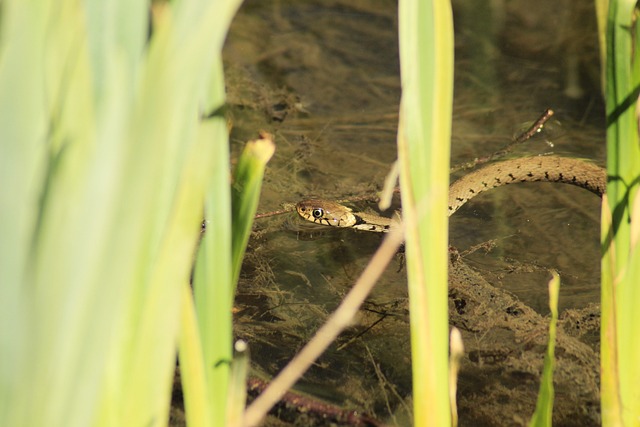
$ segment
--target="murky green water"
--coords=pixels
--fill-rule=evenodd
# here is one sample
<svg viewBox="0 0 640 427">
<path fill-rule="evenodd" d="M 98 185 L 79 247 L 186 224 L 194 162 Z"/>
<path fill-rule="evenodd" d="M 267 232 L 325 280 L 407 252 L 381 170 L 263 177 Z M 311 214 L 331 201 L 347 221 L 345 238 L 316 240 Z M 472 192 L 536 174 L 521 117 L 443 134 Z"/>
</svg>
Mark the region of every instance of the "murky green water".
<svg viewBox="0 0 640 427">
<path fill-rule="evenodd" d="M 277 151 L 267 170 L 260 211 L 265 212 L 307 197 L 344 198 L 378 190 L 395 156 L 395 141 L 400 91 L 395 1 L 247 1 L 235 20 L 225 48 L 229 99 L 232 105 L 234 150 L 263 128 L 276 135 Z M 534 6 L 524 0 L 507 2 L 454 2 L 456 33 L 456 63 L 452 158 L 454 164 L 492 153 L 509 142 L 547 107 L 557 112 L 546 131 L 513 153 L 517 156 L 550 152 L 604 162 L 604 123 L 600 92 L 595 19 L 589 3 L 545 1 Z M 450 219 L 451 244 L 463 252 L 463 260 L 497 288 L 508 291 L 534 310 L 545 314 L 548 269 L 557 269 L 562 276 L 561 307 L 580 309 L 599 299 L 599 258 L 598 249 L 599 199 L 583 190 L 550 184 L 532 184 L 499 189 L 474 200 Z M 237 333 L 250 339 L 254 361 L 269 375 L 274 375 L 311 336 L 354 282 L 381 240 L 379 235 L 345 230 L 299 231 L 301 222 L 294 214 L 258 220 L 239 287 Z M 404 426 L 406 408 L 410 406 L 410 364 L 405 277 L 399 262 L 386 272 L 354 328 L 305 376 L 304 384 L 313 386 L 314 394 L 373 414 Z M 471 393 L 481 392 L 482 387 L 466 384 Z"/>
</svg>

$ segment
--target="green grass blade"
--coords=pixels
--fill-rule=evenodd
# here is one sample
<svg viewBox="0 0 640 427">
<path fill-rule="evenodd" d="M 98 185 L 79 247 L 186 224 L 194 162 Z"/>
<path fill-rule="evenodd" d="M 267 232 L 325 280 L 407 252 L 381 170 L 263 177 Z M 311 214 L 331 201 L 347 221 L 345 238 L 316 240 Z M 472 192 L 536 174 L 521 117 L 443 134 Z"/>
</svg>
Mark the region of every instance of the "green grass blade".
<svg viewBox="0 0 640 427">
<path fill-rule="evenodd" d="M 203 38 L 203 42 L 212 45 L 216 55 L 211 57 L 212 63 L 206 95 L 202 101 L 205 114 L 208 118 L 201 126 L 200 138 L 213 145 L 213 163 L 209 185 L 210 190 L 205 207 L 205 221 L 208 229 L 203 238 L 197 255 L 193 278 L 194 294 L 204 363 L 210 414 L 212 425 L 226 425 L 227 419 L 226 407 L 229 383 L 229 369 L 232 358 L 232 305 L 235 285 L 232 279 L 232 263 L 231 250 L 232 246 L 231 193 L 229 186 L 229 155 L 227 122 L 224 116 L 225 92 L 222 61 L 220 55 L 227 29 L 241 1 L 235 0 L 213 3 L 201 0 L 192 3 L 186 14 L 191 20 L 196 19 L 203 9 L 207 8 L 212 12 L 218 28 L 223 29 Z M 184 25 L 189 26 L 189 20 L 185 20 Z"/>
<path fill-rule="evenodd" d="M 101 105 L 103 99 L 112 88 L 108 85 L 112 80 L 110 74 L 116 71 L 111 60 L 115 55 L 119 55 L 127 73 L 134 75 L 139 71 L 140 62 L 139 58 L 143 53 L 149 30 L 149 2 L 144 0 L 127 1 L 86 2 L 86 25 L 88 29 L 88 47 L 93 79 L 92 86 L 97 108 Z M 134 80 L 127 82 L 129 91 L 134 89 Z"/>
<path fill-rule="evenodd" d="M 633 21 L 635 1 L 610 1 L 607 41 L 607 78 L 606 95 L 607 117 L 607 166 L 610 178 L 607 192 L 613 215 L 614 237 L 618 235 L 628 236 L 628 207 L 632 204 L 638 184 L 637 179 L 640 168 L 640 147 L 638 143 L 638 121 L 634 107 L 640 90 L 639 64 L 633 57 L 634 41 L 630 28 L 635 25 Z M 616 241 L 617 252 L 628 254 L 628 242 L 624 238 Z M 627 262 L 627 257 L 619 257 L 616 262 L 616 268 L 621 269 Z"/>
<path fill-rule="evenodd" d="M 544 364 L 539 393 L 535 412 L 529 423 L 529 427 L 550 427 L 552 424 L 552 418 L 554 399 L 553 374 L 555 366 L 555 351 L 556 333 L 558 317 L 558 303 L 560 284 L 560 277 L 556 272 L 552 272 L 553 276 L 549 283 L 549 305 L 551 316 L 549 327 L 549 335 L 546 354 L 545 353 Z"/>
<path fill-rule="evenodd" d="M 453 28 L 451 6 L 447 0 L 420 1 L 402 0 L 399 5 L 400 52 L 402 87 L 401 115 L 398 140 L 401 188 L 403 196 L 403 219 L 406 229 L 406 249 L 410 304 L 413 377 L 414 425 L 450 425 L 451 421 L 448 387 L 448 347 L 447 254 L 448 236 L 447 203 L 453 82 Z"/>
<path fill-rule="evenodd" d="M 231 278 L 231 197 L 229 185 L 230 173 L 228 163 L 229 156 L 227 143 L 216 142 L 214 146 L 216 163 L 213 167 L 211 186 L 214 190 L 210 195 L 205 207 L 205 218 L 207 230 L 201 242 L 196 262 L 193 281 L 198 322 L 202 340 L 203 358 L 205 362 L 208 394 L 211 400 L 214 425 L 226 425 L 226 402 L 229 368 L 232 357 L 232 338 L 231 334 L 232 320 L 231 313 L 233 301 L 233 286 Z M 211 130 L 212 138 L 227 138 L 226 124 L 222 118 L 218 118 L 207 125 Z"/>
<path fill-rule="evenodd" d="M 600 359 L 601 373 L 601 406 L 603 426 L 615 426 L 622 425 L 621 403 L 619 394 L 618 355 L 615 292 L 613 281 L 615 268 L 612 264 L 614 251 L 611 212 L 606 193 L 603 197 L 601 219 L 601 242 L 609 242 L 609 247 L 603 250 L 601 274 L 601 325 L 600 329 L 601 349 Z"/>
<path fill-rule="evenodd" d="M 25 298 L 22 290 L 33 232 L 33 224 L 37 222 L 41 183 L 46 173 L 47 155 L 43 142 L 48 130 L 46 106 L 42 102 L 45 81 L 42 76 L 46 46 L 45 24 L 47 12 L 42 5 L 16 1 L 5 1 L 2 6 L 2 42 L 0 53 L 0 181 L 4 183 L 0 188 L 0 248 L 0 341 L 0 352 L 4 355 L 0 360 L 0 421 L 5 425 L 20 425 L 24 412 L 29 410 L 26 401 L 13 398 L 17 390 L 23 390 L 24 373 L 28 368 L 27 315 Z"/>
<path fill-rule="evenodd" d="M 233 226 L 232 249 L 232 279 L 234 284 L 238 281 L 243 257 L 250 234 L 253 221 L 257 209 L 265 166 L 274 153 L 275 147 L 271 135 L 266 134 L 259 139 L 247 143 L 239 159 L 235 169 L 232 190 L 232 210 Z"/>
<path fill-rule="evenodd" d="M 603 204 L 602 239 L 603 257 L 602 261 L 601 398 L 603 425 L 636 425 L 640 415 L 640 395 L 637 391 L 637 385 L 640 381 L 640 369 L 637 362 L 640 358 L 640 349 L 636 343 L 638 334 L 640 295 L 637 285 L 640 281 L 637 265 L 639 259 L 630 236 L 632 225 L 630 207 L 636 203 L 638 185 L 640 181 L 640 150 L 638 134 L 637 101 L 640 85 L 640 64 L 637 59 L 638 35 L 640 29 L 636 17 L 635 2 L 627 0 L 610 0 L 607 23 L 606 60 L 607 163 L 609 179 L 606 197 Z"/>
<path fill-rule="evenodd" d="M 227 402 L 228 422 L 228 427 L 243 427 L 243 419 L 247 395 L 247 380 L 249 369 L 249 357 L 248 344 L 242 340 L 237 340 L 234 346 L 235 354 L 231 367 L 230 378 L 230 389 Z"/>
<path fill-rule="evenodd" d="M 196 312 L 190 285 L 185 284 L 182 295 L 181 328 L 179 344 L 179 359 L 187 424 L 190 427 L 207 427 L 212 425 L 211 398 L 207 386 L 205 371 L 206 370 L 201 345 L 200 333 L 198 327 Z"/>
<path fill-rule="evenodd" d="M 166 425 L 179 328 L 182 285 L 188 280 L 194 249 L 200 233 L 202 204 L 213 166 L 213 147 L 227 146 L 225 120 L 220 120 L 222 138 L 215 142 L 200 119 L 206 93 L 214 93 L 211 76 L 231 17 L 239 2 L 211 2 L 189 0 L 154 4 L 154 34 L 147 44 L 147 2 L 51 1 L 3 1 L 0 52 L 1 178 L 16 185 L 0 197 L 3 239 L 0 260 L 1 304 L 0 419 L 0 425 L 97 426 Z M 225 93 L 220 74 L 216 93 Z M 223 186 L 228 191 L 228 173 Z M 228 155 L 220 163 L 228 164 Z"/>
<path fill-rule="evenodd" d="M 607 22 L 608 9 L 609 5 L 609 0 L 595 0 L 596 15 L 598 31 L 598 37 L 600 56 L 601 89 L 604 94 L 606 83 L 606 44 Z"/>
<path fill-rule="evenodd" d="M 194 277 L 194 286 L 200 327 L 203 332 L 203 345 L 208 377 L 208 390 L 214 406 L 214 415 L 215 425 L 224 425 L 227 421 L 226 414 L 228 395 L 229 367 L 232 359 L 231 338 L 231 313 L 235 288 L 258 202 L 264 169 L 275 148 L 270 138 L 263 138 L 248 143 L 239 159 L 235 170 L 232 191 L 228 188 L 228 166 L 219 164 L 216 170 L 213 187 L 221 190 L 214 193 L 208 205 L 207 220 L 207 231 L 201 245 Z M 225 147 L 219 146 L 216 158 L 221 159 L 229 158 Z"/>
</svg>

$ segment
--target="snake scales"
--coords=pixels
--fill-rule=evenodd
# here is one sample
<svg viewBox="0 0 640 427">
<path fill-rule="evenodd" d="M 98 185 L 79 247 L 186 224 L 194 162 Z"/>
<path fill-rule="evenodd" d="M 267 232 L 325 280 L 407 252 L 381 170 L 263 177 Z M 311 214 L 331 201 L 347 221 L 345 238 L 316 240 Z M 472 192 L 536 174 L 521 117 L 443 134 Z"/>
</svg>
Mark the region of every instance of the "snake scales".
<svg viewBox="0 0 640 427">
<path fill-rule="evenodd" d="M 464 176 L 452 184 L 449 189 L 448 213 L 449 217 L 472 198 L 488 190 L 508 184 L 527 182 L 553 182 L 574 185 L 588 190 L 601 197 L 606 190 L 606 170 L 583 160 L 553 156 L 539 156 L 507 160 L 488 165 Z M 380 232 L 388 232 L 395 220 L 372 214 L 361 212 L 353 212 L 350 208 L 333 201 L 318 199 L 311 199 L 298 202 L 295 208 L 301 217 L 309 221 L 319 224 L 338 227 L 348 227 L 361 230 Z"/>
</svg>

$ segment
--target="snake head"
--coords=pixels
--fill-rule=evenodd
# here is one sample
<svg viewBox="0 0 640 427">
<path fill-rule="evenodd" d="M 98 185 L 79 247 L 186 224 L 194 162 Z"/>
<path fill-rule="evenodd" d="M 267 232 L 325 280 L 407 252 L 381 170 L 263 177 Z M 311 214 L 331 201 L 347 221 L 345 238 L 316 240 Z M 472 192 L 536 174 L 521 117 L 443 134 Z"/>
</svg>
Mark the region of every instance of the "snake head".
<svg viewBox="0 0 640 427">
<path fill-rule="evenodd" d="M 354 225 L 357 219 L 353 214 L 350 208 L 344 206 L 338 203 L 324 200 L 314 199 L 302 201 L 296 204 L 296 210 L 303 219 L 319 224 L 337 227 L 350 227 Z"/>
</svg>

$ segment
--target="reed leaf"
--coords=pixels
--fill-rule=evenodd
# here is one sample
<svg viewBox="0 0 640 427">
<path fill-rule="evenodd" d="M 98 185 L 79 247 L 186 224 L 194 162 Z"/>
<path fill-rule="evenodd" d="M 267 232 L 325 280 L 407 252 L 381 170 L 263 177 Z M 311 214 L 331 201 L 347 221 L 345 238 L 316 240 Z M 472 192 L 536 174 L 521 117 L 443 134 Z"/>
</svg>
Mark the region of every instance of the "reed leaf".
<svg viewBox="0 0 640 427">
<path fill-rule="evenodd" d="M 631 237 L 633 222 L 631 208 L 636 203 L 638 186 L 640 179 L 640 150 L 638 134 L 637 99 L 640 92 L 640 65 L 637 59 L 637 51 L 640 29 L 636 17 L 636 2 L 627 0 L 610 0 L 608 10 L 606 44 L 606 85 L 605 90 L 607 121 L 607 163 L 608 175 L 607 196 L 603 201 L 602 224 L 602 314 L 601 337 L 601 400 L 603 425 L 639 425 L 640 415 L 640 395 L 637 391 L 637 385 L 640 381 L 640 369 L 637 362 L 640 358 L 640 347 L 636 342 L 638 333 L 640 297 L 637 285 L 640 281 L 640 256 Z"/>
<path fill-rule="evenodd" d="M 16 185 L 3 188 L 0 199 L 3 240 L 1 246 L 0 343 L 4 356 L 0 362 L 0 424 L 10 425 L 86 426 L 165 425 L 167 421 L 184 292 L 199 235 L 203 202 L 214 165 L 214 147 L 227 145 L 224 119 L 218 141 L 200 119 L 201 111 L 211 104 L 208 93 L 224 94 L 220 72 L 220 49 L 237 2 L 214 3 L 191 0 L 153 5 L 154 33 L 148 41 L 148 1 L 92 1 L 10 0 L 3 2 L 0 53 L 0 109 L 3 125 L 0 131 L 0 178 Z"/>
<path fill-rule="evenodd" d="M 399 5 L 399 26 L 402 93 L 400 124 L 398 134 L 398 147 L 400 170 L 400 182 L 403 199 L 403 220 L 405 227 L 407 270 L 409 287 L 413 377 L 414 425 L 451 425 L 451 419 L 448 388 L 448 343 L 447 260 L 448 231 L 447 208 L 453 80 L 453 28 L 451 6 L 447 0 L 420 1 L 416 0 L 400 0 Z"/>
<path fill-rule="evenodd" d="M 225 414 L 228 406 L 229 371 L 232 359 L 231 313 L 235 288 L 254 216 L 258 203 L 264 169 L 275 148 L 270 136 L 248 143 L 238 161 L 234 174 L 233 191 L 228 186 L 228 166 L 219 164 L 215 175 L 213 188 L 219 189 L 213 193 L 207 206 L 208 210 L 206 216 L 207 231 L 201 243 L 194 276 L 194 287 L 197 310 L 202 339 L 208 392 L 213 406 L 214 425 L 225 425 L 228 421 Z M 220 151 L 215 158 L 228 160 L 228 153 L 224 147 L 217 147 Z M 189 364 L 190 358 L 184 361 Z"/>
<path fill-rule="evenodd" d="M 238 279 L 246 246 L 249 238 L 254 217 L 257 209 L 264 172 L 267 163 L 275 151 L 275 147 L 271 135 L 264 133 L 261 138 L 247 143 L 235 167 L 232 189 L 232 210 L 233 226 L 232 249 L 232 278 L 234 285 Z"/>
</svg>

